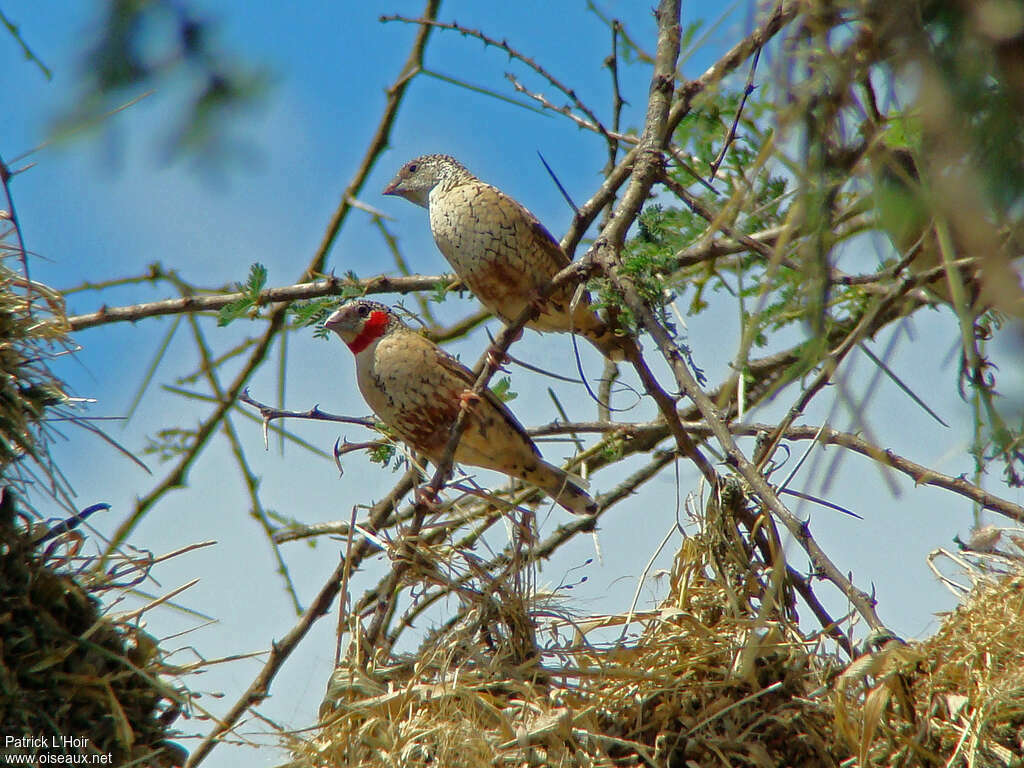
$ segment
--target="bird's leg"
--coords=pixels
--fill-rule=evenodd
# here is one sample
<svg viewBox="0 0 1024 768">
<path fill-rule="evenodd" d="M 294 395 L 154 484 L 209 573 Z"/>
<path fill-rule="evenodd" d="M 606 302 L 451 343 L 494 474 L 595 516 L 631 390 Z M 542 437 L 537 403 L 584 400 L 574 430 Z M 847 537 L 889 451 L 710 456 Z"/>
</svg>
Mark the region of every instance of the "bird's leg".
<svg viewBox="0 0 1024 768">
<path fill-rule="evenodd" d="M 435 512 L 441 503 L 440 495 L 428 486 L 417 486 L 414 492 L 414 497 L 416 504 L 420 504 L 427 508 L 430 512 Z"/>
<path fill-rule="evenodd" d="M 487 355 L 487 364 L 496 371 L 499 370 L 508 373 L 508 371 L 504 366 L 510 362 L 510 360 L 507 354 L 497 349 L 493 345 L 488 348 Z M 521 337 L 523 331 L 520 331 L 516 338 Z"/>
<path fill-rule="evenodd" d="M 545 298 L 541 298 L 539 287 L 534 287 L 527 293 L 527 302 L 533 311 L 533 318 L 535 319 L 543 314 L 552 312 L 552 306 L 551 297 Z"/>
<path fill-rule="evenodd" d="M 459 399 L 462 407 L 468 410 L 474 410 L 475 406 L 480 402 L 481 397 L 472 391 L 467 389 L 460 394 Z"/>
</svg>

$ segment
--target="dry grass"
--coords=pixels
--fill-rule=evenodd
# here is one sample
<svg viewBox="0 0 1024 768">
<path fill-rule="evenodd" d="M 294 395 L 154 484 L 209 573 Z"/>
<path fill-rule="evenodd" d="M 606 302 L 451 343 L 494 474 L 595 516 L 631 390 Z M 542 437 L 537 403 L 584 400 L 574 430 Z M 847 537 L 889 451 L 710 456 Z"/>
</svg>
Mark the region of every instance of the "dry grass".
<svg viewBox="0 0 1024 768">
<path fill-rule="evenodd" d="M 17 258 L 10 254 L 8 238 L 0 237 L 0 473 L 7 482 L 22 486 L 42 478 L 47 481 L 39 485 L 51 488 L 56 485 L 47 451 L 47 437 L 42 415 L 47 408 L 67 401 L 63 385 L 49 370 L 48 361 L 71 345 L 65 335 L 64 299 L 52 289 L 26 277 Z M 0 217 L 0 228 L 7 224 Z"/>
<path fill-rule="evenodd" d="M 317 738 L 291 743 L 300 765 L 588 766 L 712 764 L 813 766 L 834 764 L 829 743 L 830 714 L 821 671 L 828 666 L 813 655 L 818 642 L 806 639 L 789 622 L 759 619 L 753 607 L 761 582 L 750 574 L 726 587 L 705 575 L 711 550 L 704 539 L 688 539 L 676 556 L 669 597 L 658 609 L 631 616 L 640 631 L 631 641 L 599 644 L 591 638 L 627 622 L 626 615 L 582 618 L 560 617 L 551 623 L 550 599 L 503 599 L 499 605 L 473 606 L 456 624 L 428 638 L 414 658 L 376 658 L 364 668 L 353 660 L 361 656 L 351 647 L 348 661 L 334 673 Z M 526 637 L 533 639 L 534 653 L 520 652 Z M 543 645 L 536 640 L 539 633 L 549 639 Z"/>
<path fill-rule="evenodd" d="M 850 667 L 837 687 L 837 730 L 858 755 L 860 766 L 894 766 L 916 764 L 954 766 L 1021 766 L 1024 753 L 1024 573 L 1019 572 L 996 579 L 983 579 L 961 606 L 949 615 L 935 636 L 912 647 L 890 646 L 868 661 Z M 842 682 L 863 677 L 868 672 L 867 682 L 850 698 Z"/>
<path fill-rule="evenodd" d="M 89 562 L 79 555 L 84 539 L 73 529 L 80 519 L 44 538 L 45 525 L 19 507 L 26 504 L 25 493 L 37 504 L 42 500 L 76 511 L 70 488 L 48 454 L 54 421 L 76 419 L 66 406 L 74 404 L 48 366 L 54 357 L 74 347 L 67 336 L 64 300 L 57 291 L 30 279 L 5 212 L 0 211 L 0 747 L 3 754 L 43 755 L 52 760 L 62 756 L 99 755 L 117 765 L 163 766 L 182 764 L 183 750 L 164 741 L 179 709 L 187 704 L 186 695 L 161 679 L 167 670 L 156 642 L 135 623 L 106 617 L 97 596 L 117 582 L 115 577 L 86 571 Z M 5 738 L 67 737 L 78 741 L 23 748 L 11 746 Z M 119 578 L 128 579 L 128 571 L 121 569 Z"/>
<path fill-rule="evenodd" d="M 108 755 L 116 766 L 138 759 L 137 765 L 158 766 L 181 765 L 183 750 L 163 740 L 181 707 L 187 704 L 186 694 L 163 681 L 166 671 L 156 641 L 135 624 L 106 617 L 93 593 L 103 587 L 96 577 L 87 591 L 67 569 L 68 562 L 52 543 L 44 552 L 34 543 L 39 527 L 18 524 L 10 491 L 6 489 L 0 515 L 0 744 L 5 737 L 68 736 L 87 741 L 49 745 L 38 752 L 52 759 L 56 755 Z M 14 753 L 33 754 L 35 750 L 27 748 Z"/>
<path fill-rule="evenodd" d="M 657 609 L 628 617 L 642 629 L 627 642 L 597 643 L 590 638 L 626 624 L 627 615 L 555 619 L 549 598 L 482 600 L 462 613 L 459 621 L 429 637 L 414 656 L 377 656 L 363 666 L 355 647 L 333 676 L 314 737 L 291 738 L 295 766 L 448 766 L 717 766 L 1019 766 L 1024 728 L 1024 574 L 984 581 L 930 640 L 908 645 L 895 640 L 843 667 L 820 636 L 806 636 L 793 623 L 761 608 L 762 596 L 771 594 L 769 570 L 754 563 L 748 573 L 731 576 L 727 583 L 708 575 L 722 557 L 722 543 L 704 535 L 685 540 L 675 559 L 668 598 Z M 534 653 L 521 653 L 525 639 L 533 643 Z"/>
</svg>

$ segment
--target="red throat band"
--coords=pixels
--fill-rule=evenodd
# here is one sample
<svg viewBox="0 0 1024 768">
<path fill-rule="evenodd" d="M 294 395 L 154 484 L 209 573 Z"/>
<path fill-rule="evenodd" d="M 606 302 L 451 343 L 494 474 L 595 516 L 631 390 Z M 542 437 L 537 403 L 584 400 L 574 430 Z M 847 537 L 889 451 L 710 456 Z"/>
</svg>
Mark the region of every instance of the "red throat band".
<svg viewBox="0 0 1024 768">
<path fill-rule="evenodd" d="M 376 310 L 371 312 L 364 325 L 362 330 L 354 340 L 348 345 L 353 354 L 358 354 L 376 339 L 382 335 L 386 329 L 389 323 L 389 316 L 387 312 Z"/>
</svg>

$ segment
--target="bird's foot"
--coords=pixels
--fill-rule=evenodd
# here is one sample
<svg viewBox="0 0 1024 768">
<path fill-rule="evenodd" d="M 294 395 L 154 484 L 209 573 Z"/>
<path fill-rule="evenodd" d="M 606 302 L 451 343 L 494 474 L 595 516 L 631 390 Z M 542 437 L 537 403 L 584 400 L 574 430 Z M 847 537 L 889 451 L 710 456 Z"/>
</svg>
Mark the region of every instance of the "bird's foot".
<svg viewBox="0 0 1024 768">
<path fill-rule="evenodd" d="M 470 410 L 474 409 L 477 404 L 481 401 L 481 396 L 470 390 L 465 390 L 460 394 L 459 399 L 462 406 L 467 409 Z"/>
<path fill-rule="evenodd" d="M 507 354 L 498 350 L 492 346 L 488 349 L 487 356 L 487 364 L 496 371 L 499 370 L 508 373 L 508 371 L 504 366 L 510 362 L 510 360 Z"/>
<path fill-rule="evenodd" d="M 550 310 L 549 299 L 541 297 L 537 289 L 534 289 L 529 292 L 527 299 L 530 306 L 533 310 L 535 316 L 543 314 L 545 310 Z"/>
<path fill-rule="evenodd" d="M 414 497 L 416 504 L 425 506 L 431 512 L 436 511 L 441 503 L 441 499 L 437 492 L 427 486 L 420 486 L 415 489 L 414 493 Z"/>
</svg>

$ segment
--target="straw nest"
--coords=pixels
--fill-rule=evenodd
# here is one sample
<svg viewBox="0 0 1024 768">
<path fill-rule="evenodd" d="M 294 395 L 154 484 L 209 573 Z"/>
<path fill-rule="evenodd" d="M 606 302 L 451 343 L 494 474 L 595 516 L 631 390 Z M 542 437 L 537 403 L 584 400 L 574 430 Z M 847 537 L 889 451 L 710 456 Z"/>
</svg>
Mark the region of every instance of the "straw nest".
<svg viewBox="0 0 1024 768">
<path fill-rule="evenodd" d="M 987 582 L 925 643 L 907 644 L 894 640 L 844 666 L 831 643 L 798 629 L 790 611 L 773 611 L 772 569 L 754 563 L 748 571 L 715 567 L 715 548 L 703 537 L 685 539 L 672 567 L 669 596 L 655 612 L 553 621 L 550 600 L 512 600 L 507 590 L 484 592 L 409 658 L 350 646 L 347 660 L 332 674 L 315 737 L 294 737 L 289 744 L 297 766 L 595 766 L 899 766 L 922 765 L 1020 766 L 1024 740 L 1024 575 Z M 627 640 L 596 645 L 589 637 L 638 622 L 643 631 Z"/>
<path fill-rule="evenodd" d="M 836 684 L 836 734 L 852 749 L 860 765 L 898 766 L 911 765 L 1024 767 L 1024 569 L 1015 572 L 995 578 L 982 578 L 962 605 L 948 615 L 937 633 L 926 641 L 909 646 L 890 645 L 877 654 L 859 659 L 849 666 Z"/>
<path fill-rule="evenodd" d="M 155 640 L 135 626 L 105 617 L 97 600 L 56 565 L 67 561 L 37 547 L 38 526 L 18 525 L 11 491 L 5 489 L 0 514 L 0 745 L 8 743 L 5 737 L 47 739 L 45 743 L 19 742 L 5 750 L 28 755 L 106 755 L 117 765 L 167 766 L 182 764 L 182 749 L 163 741 L 184 697 L 159 679 L 164 670 Z"/>
<path fill-rule="evenodd" d="M 89 574 L 87 590 L 77 583 L 73 572 L 84 560 L 76 555 L 82 543 L 80 535 L 67 533 L 80 519 L 45 537 L 46 526 L 17 508 L 14 489 L 31 490 L 37 501 L 41 491 L 66 509 L 73 509 L 71 492 L 48 452 L 49 436 L 46 416 L 74 417 L 66 410 L 71 401 L 47 364 L 54 356 L 74 347 L 67 337 L 63 298 L 54 289 L 30 280 L 5 213 L 0 211 L 0 390 L 0 712 L 0 755 L 17 754 L 60 763 L 59 756 L 100 755 L 107 765 L 171 766 L 182 762 L 182 749 L 163 741 L 184 697 L 159 679 L 165 670 L 155 641 L 135 626 L 104 616 L 95 595 L 115 585 L 102 574 Z"/>
<path fill-rule="evenodd" d="M 67 401 L 62 384 L 49 370 L 46 361 L 70 345 L 65 333 L 64 301 L 52 288 L 30 280 L 18 270 L 21 265 L 11 255 L 9 242 L 0 236 L 0 471 L 9 482 L 26 482 L 32 471 L 24 460 L 29 459 L 49 478 L 51 469 L 47 455 L 45 424 L 41 420 L 45 409 Z M 0 210 L 0 229 L 5 229 L 4 212 Z"/>
<path fill-rule="evenodd" d="M 291 745 L 301 766 L 376 765 L 503 766 L 746 765 L 816 766 L 834 764 L 829 701 L 813 646 L 789 622 L 758 618 L 754 605 L 763 585 L 753 573 L 731 576 L 727 585 L 705 576 L 710 552 L 700 539 L 688 539 L 677 554 L 670 578 L 670 595 L 656 612 L 618 616 L 549 619 L 558 612 L 536 595 L 532 601 L 511 599 L 506 590 L 500 602 L 485 593 L 445 629 L 427 638 L 416 657 L 359 662 L 359 649 L 349 648 L 349 661 L 334 672 L 322 710 L 319 738 Z M 592 637 L 639 623 L 643 630 L 629 641 L 597 644 Z"/>
</svg>

